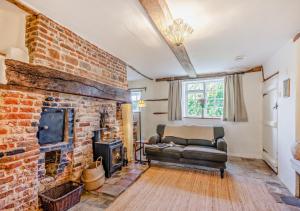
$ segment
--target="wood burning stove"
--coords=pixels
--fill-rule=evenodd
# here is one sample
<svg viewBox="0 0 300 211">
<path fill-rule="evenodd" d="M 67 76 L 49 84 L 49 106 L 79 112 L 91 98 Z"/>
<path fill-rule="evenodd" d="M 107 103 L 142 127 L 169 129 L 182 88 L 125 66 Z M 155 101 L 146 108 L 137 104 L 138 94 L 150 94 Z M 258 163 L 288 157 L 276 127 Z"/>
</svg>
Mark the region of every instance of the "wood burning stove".
<svg viewBox="0 0 300 211">
<path fill-rule="evenodd" d="M 123 163 L 124 153 L 123 148 L 123 144 L 121 140 L 114 140 L 107 142 L 101 142 L 101 141 L 94 138 L 93 141 L 94 156 L 94 160 L 95 160 L 100 156 L 102 156 L 103 160 L 103 164 L 105 172 L 105 175 L 108 179 L 116 170 L 121 170 Z M 95 136 L 93 137 L 97 137 L 99 136 Z"/>
</svg>

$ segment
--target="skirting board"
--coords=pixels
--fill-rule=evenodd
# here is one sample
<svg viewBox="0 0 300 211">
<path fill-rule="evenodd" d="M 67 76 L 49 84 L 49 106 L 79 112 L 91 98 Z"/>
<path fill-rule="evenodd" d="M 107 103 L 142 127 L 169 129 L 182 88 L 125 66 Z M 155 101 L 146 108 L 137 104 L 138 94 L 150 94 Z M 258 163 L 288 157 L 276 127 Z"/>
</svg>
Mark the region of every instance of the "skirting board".
<svg viewBox="0 0 300 211">
<path fill-rule="evenodd" d="M 247 158 L 250 159 L 262 159 L 262 155 L 249 154 L 235 153 L 230 153 L 229 151 L 228 156 L 233 157 Z"/>
</svg>

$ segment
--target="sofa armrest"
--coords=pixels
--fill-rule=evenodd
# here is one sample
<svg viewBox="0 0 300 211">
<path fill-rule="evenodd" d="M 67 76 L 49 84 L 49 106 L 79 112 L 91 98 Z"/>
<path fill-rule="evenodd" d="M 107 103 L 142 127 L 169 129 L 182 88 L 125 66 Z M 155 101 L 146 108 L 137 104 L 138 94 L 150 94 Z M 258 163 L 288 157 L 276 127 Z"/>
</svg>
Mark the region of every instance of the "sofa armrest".
<svg viewBox="0 0 300 211">
<path fill-rule="evenodd" d="M 150 136 L 148 143 L 148 144 L 152 145 L 150 144 L 155 144 L 159 143 L 160 138 L 158 137 L 160 136 L 156 135 L 151 137 Z"/>
<path fill-rule="evenodd" d="M 221 138 L 217 139 L 217 149 L 222 151 L 227 152 L 227 144 L 225 140 Z"/>
</svg>

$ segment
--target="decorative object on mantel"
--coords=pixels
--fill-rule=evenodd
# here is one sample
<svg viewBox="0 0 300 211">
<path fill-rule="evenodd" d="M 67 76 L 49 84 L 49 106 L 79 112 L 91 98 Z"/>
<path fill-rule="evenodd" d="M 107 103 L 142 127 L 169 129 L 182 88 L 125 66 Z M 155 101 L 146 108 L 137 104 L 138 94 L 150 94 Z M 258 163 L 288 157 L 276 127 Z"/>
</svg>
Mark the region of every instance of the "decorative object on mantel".
<svg viewBox="0 0 300 211">
<path fill-rule="evenodd" d="M 287 79 L 283 81 L 283 97 L 290 97 L 290 79 Z"/>
<path fill-rule="evenodd" d="M 88 165 L 86 169 L 84 169 L 82 174 L 81 179 L 85 186 L 84 187 L 85 189 L 89 191 L 98 189 L 100 187 L 104 184 L 105 180 L 105 172 L 102 163 L 102 156 L 98 157 L 96 161 L 89 165 Z"/>
<path fill-rule="evenodd" d="M 292 145 L 291 150 L 292 154 L 295 160 L 299 160 L 300 162 L 300 142 L 296 142 Z"/>
<path fill-rule="evenodd" d="M 100 128 L 105 128 L 106 126 L 107 119 L 109 118 L 109 115 L 106 109 L 105 109 L 101 112 L 100 113 Z"/>
<path fill-rule="evenodd" d="M 50 189 L 44 192 L 39 194 L 39 195 L 41 199 L 42 205 L 43 210 L 48 211 L 58 211 L 67 210 L 75 205 L 80 202 L 80 198 L 83 190 L 83 184 L 72 182 L 68 182 Z"/>
</svg>

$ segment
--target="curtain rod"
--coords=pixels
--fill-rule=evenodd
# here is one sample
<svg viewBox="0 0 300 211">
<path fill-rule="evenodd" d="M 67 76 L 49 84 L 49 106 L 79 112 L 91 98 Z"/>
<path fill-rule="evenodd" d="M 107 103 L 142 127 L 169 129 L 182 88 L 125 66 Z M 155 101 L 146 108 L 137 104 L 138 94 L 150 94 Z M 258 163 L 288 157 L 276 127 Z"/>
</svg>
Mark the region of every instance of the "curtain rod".
<svg viewBox="0 0 300 211">
<path fill-rule="evenodd" d="M 263 68 L 262 66 L 258 66 L 244 71 L 234 72 L 224 72 L 218 73 L 206 74 L 198 75 L 195 77 L 184 76 L 174 77 L 170 77 L 160 78 L 156 79 L 156 82 L 165 81 L 182 80 L 194 79 L 201 78 L 209 78 L 222 77 L 230 75 L 241 74 L 252 73 L 256 72 L 260 72 L 264 69 Z"/>
<path fill-rule="evenodd" d="M 142 87 L 140 88 L 130 88 L 128 89 L 129 91 L 134 90 L 145 90 L 146 92 L 147 88 L 148 87 Z"/>
</svg>

